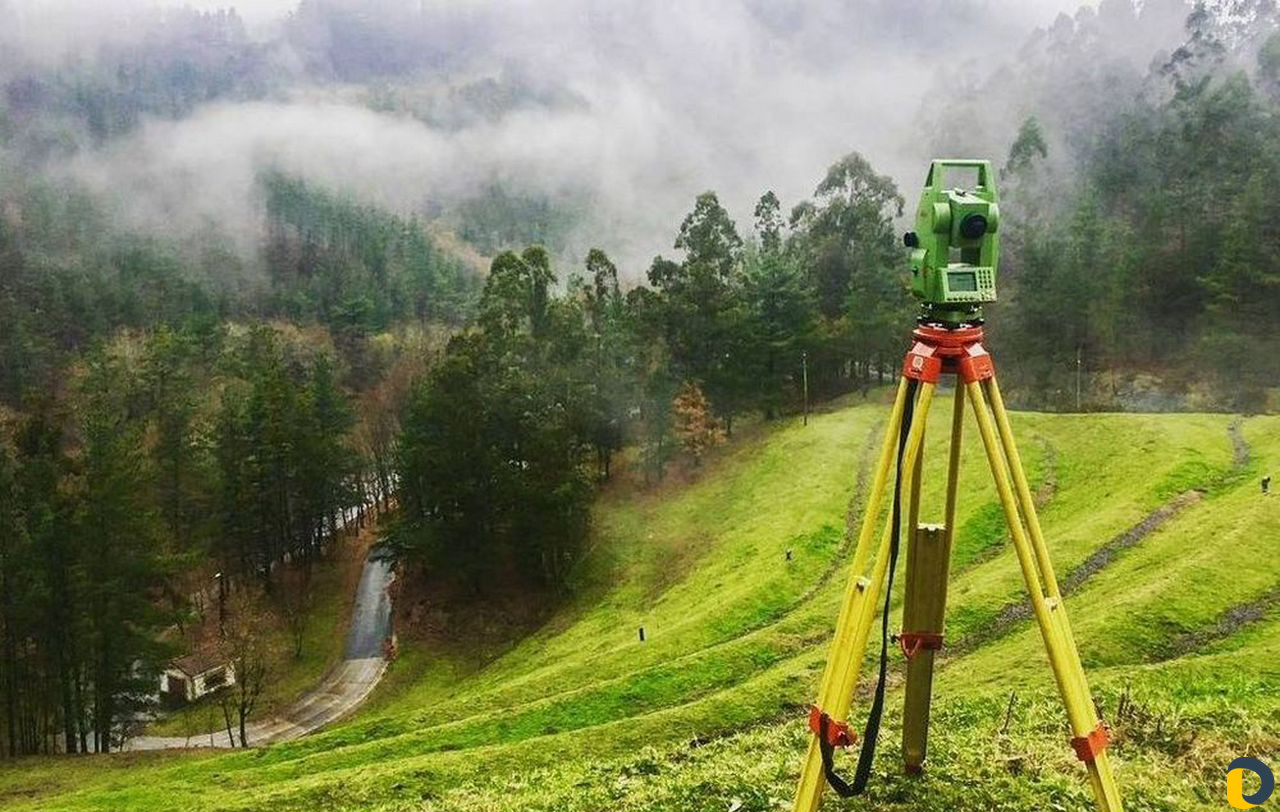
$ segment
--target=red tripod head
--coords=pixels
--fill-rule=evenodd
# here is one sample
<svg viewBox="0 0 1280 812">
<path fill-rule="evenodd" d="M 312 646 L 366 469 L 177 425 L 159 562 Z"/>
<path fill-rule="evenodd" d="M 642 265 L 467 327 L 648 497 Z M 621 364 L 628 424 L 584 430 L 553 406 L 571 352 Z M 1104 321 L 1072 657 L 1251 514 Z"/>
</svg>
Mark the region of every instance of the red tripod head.
<svg viewBox="0 0 1280 812">
<path fill-rule="evenodd" d="M 913 331 L 914 342 L 904 361 L 903 376 L 924 382 L 936 383 L 943 373 L 956 375 L 965 383 L 980 381 L 994 376 L 994 366 L 990 356 L 982 345 L 984 334 L 982 326 L 973 326 L 950 329 L 931 325 L 921 325 Z"/>
</svg>

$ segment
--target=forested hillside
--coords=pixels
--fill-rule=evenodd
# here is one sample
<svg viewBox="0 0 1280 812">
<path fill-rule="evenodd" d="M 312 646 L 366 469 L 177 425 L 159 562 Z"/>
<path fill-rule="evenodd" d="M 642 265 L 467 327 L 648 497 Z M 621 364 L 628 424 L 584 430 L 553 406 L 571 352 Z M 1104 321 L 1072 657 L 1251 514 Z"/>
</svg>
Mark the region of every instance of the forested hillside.
<svg viewBox="0 0 1280 812">
<path fill-rule="evenodd" d="M 22 174 L 25 135 L 57 118 L 47 107 L 11 135 L 0 209 L 0 393 L 3 445 L 0 455 L 0 600 L 3 604 L 3 742 L 6 753 L 103 750 L 116 746 L 139 712 L 151 708 L 157 671 L 183 650 L 167 631 L 197 621 L 191 597 L 217 591 L 219 612 L 225 612 L 228 588 L 259 593 L 284 618 L 307 607 L 310 578 L 272 575 L 287 560 L 309 573 L 322 556 L 340 511 L 367 503 L 387 504 L 396 480 L 393 455 L 404 399 L 443 335 L 472 314 L 478 278 L 467 261 L 439 247 L 420 219 L 402 217 L 274 171 L 262 172 L 261 245 L 248 260 L 213 232 L 192 243 L 124 230 L 89 192 L 49 177 Z M 137 103 L 133 95 L 105 101 L 119 104 L 110 120 L 125 119 Z"/>
<path fill-rule="evenodd" d="M 1004 171 L 1007 278 L 1016 285 L 1007 301 L 992 310 L 997 345 L 1015 350 L 1006 366 L 1026 388 L 1032 402 L 1058 407 L 1075 406 L 1073 375 L 1079 357 L 1086 377 L 1083 405 L 1089 408 L 1149 408 L 1274 409 L 1279 353 L 1273 323 L 1280 301 L 1280 270 L 1276 267 L 1273 199 L 1265 192 L 1280 169 L 1280 42 L 1272 13 L 1252 4 L 1227 4 L 1214 10 L 1202 7 L 1186 17 L 1182 42 L 1168 41 L 1136 63 L 1123 58 L 1172 21 L 1167 7 L 1147 2 L 1136 15 L 1127 3 L 1110 2 L 1071 25 L 1062 20 L 1032 43 L 1017 71 L 1001 70 L 974 91 L 993 101 L 1012 141 Z M 945 113 L 980 130 L 984 121 L 956 106 Z M 1015 131 L 1009 116 L 1019 105 L 1025 117 Z"/>
</svg>

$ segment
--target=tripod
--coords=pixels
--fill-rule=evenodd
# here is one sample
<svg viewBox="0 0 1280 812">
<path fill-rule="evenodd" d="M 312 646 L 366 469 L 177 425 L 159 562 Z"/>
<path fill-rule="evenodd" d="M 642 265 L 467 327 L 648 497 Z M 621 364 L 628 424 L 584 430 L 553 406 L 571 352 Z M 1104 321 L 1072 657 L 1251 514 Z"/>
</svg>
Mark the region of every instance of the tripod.
<svg viewBox="0 0 1280 812">
<path fill-rule="evenodd" d="M 920 773 L 925 759 L 935 656 L 942 646 L 948 570 L 953 537 L 965 402 L 971 405 L 1025 583 L 1072 732 L 1071 746 L 1086 767 L 1099 812 L 1122 812 L 1121 798 L 1107 757 L 1108 729 L 1099 719 L 1093 703 L 1008 418 L 980 326 L 945 328 L 924 324 L 915 329 L 877 463 L 833 641 L 809 721 L 813 733 L 794 802 L 794 812 L 816 812 L 827 782 L 841 797 L 861 793 L 869 776 L 884 700 L 888 645 L 882 647 L 879 681 L 863 737 L 863 747 L 852 785 L 834 771 L 833 750 L 851 746 L 857 738 L 847 721 L 876 612 L 883 600 L 882 632 L 886 645 L 889 638 L 889 601 L 898 553 L 903 505 L 906 501 L 908 558 L 902 632 L 896 638 L 907 661 L 904 703 L 903 752 L 908 774 Z M 943 373 L 957 375 L 943 526 L 918 524 L 924 431 L 937 382 Z M 896 471 L 890 517 L 873 545 L 894 463 Z"/>
</svg>

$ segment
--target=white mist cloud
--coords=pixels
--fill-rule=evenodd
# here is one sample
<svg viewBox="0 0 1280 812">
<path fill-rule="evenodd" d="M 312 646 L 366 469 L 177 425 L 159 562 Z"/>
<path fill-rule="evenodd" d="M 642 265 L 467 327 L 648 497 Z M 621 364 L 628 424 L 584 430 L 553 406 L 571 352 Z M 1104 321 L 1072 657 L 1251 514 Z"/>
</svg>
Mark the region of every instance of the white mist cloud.
<svg viewBox="0 0 1280 812">
<path fill-rule="evenodd" d="M 785 0 L 612 0 L 521 0 L 505 3 L 421 2 L 424 15 L 467 16 L 467 39 L 455 45 L 467 58 L 467 76 L 505 73 L 569 91 L 586 103 L 561 109 L 525 108 L 458 130 L 436 129 L 406 116 L 374 112 L 352 101 L 351 88 L 310 87 L 283 101 L 209 104 L 181 122 L 150 122 L 134 135 L 79 158 L 68 170 L 125 202 L 125 214 L 138 224 L 191 227 L 207 220 L 223 224 L 250 249 L 255 235 L 254 182 L 256 169 L 269 164 L 408 213 L 429 200 L 453 200 L 495 177 L 551 195 L 570 190 L 587 201 L 588 219 L 571 243 L 571 257 L 596 244 L 621 259 L 628 276 L 638 277 L 654 253 L 670 251 L 675 229 L 699 192 L 714 188 L 746 229 L 757 195 L 772 187 L 788 206 L 811 192 L 829 162 L 851 150 L 861 151 L 912 194 L 926 159 L 911 128 L 936 81 L 967 69 L 986 75 L 995 62 L 1010 57 L 1032 28 L 1077 5 L 1069 0 L 877 0 L 796 2 Z M 118 0 L 107 7 L 125 13 L 145 4 Z M 381 0 L 367 10 L 402 4 Z M 273 15 L 285 6 L 272 0 Z"/>
<path fill-rule="evenodd" d="M 0 0 L 0 9 L 9 8 L 5 19 L 17 29 L 8 35 L 21 43 L 26 55 L 47 65 L 90 53 L 101 45 L 133 42 L 144 35 L 150 22 L 170 11 L 191 10 L 206 12 L 234 10 L 252 30 L 264 33 L 271 31 L 278 20 L 297 6 L 297 0 L 180 0 L 176 3 L 172 0 Z"/>
</svg>

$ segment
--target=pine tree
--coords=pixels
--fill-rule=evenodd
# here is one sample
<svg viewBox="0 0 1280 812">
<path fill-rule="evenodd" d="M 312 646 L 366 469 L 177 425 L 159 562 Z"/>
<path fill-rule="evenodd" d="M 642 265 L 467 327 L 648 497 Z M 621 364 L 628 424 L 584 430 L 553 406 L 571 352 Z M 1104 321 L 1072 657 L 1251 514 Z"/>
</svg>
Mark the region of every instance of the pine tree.
<svg viewBox="0 0 1280 812">
<path fill-rule="evenodd" d="M 102 353 L 93 358 L 84 385 L 84 404 L 80 424 L 84 440 L 82 494 L 75 522 L 83 580 L 88 672 L 92 685 L 92 720 L 96 751 L 105 752 L 118 742 L 119 725 L 148 703 L 152 685 L 166 651 L 157 643 L 158 633 L 169 623 L 152 600 L 153 590 L 160 586 L 168 568 L 158 541 L 154 514 L 147 500 L 148 483 L 139 424 L 130 418 L 126 400 L 129 386 L 117 361 Z"/>
<path fill-rule="evenodd" d="M 32 596 L 30 586 L 23 583 L 23 574 L 30 571 L 29 547 L 17 478 L 17 461 L 8 445 L 0 442 L 0 690 L 3 694 L 3 715 L 5 722 L 5 752 L 12 756 L 18 752 L 19 700 L 19 686 L 20 676 L 17 652 L 20 641 L 29 635 L 30 618 L 21 608 Z"/>
</svg>

